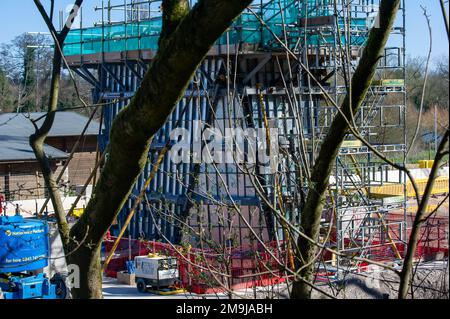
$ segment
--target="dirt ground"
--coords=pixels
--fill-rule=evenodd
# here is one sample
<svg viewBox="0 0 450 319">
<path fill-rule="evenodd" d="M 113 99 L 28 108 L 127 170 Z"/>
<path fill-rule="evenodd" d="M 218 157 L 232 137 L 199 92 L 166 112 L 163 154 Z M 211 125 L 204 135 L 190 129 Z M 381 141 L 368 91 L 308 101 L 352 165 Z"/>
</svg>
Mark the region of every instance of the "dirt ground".
<svg viewBox="0 0 450 319">
<path fill-rule="evenodd" d="M 318 288 L 337 299 L 396 299 L 398 295 L 399 277 L 391 271 L 378 271 L 370 273 L 354 274 L 347 274 L 342 280 L 331 283 L 317 285 Z M 410 299 L 449 299 L 449 266 L 448 261 L 440 261 L 438 262 L 422 263 L 416 270 L 415 278 L 412 293 L 408 294 Z M 258 288 L 258 298 L 288 298 L 289 294 L 286 285 L 280 287 L 262 288 Z M 312 295 L 313 299 L 330 299 L 330 297 L 314 289 Z M 252 294 L 247 294 L 248 298 L 252 298 Z"/>
<path fill-rule="evenodd" d="M 333 289 L 327 286 L 322 287 L 325 291 L 335 296 L 339 299 L 396 299 L 398 294 L 399 280 L 398 276 L 392 272 L 383 271 L 379 272 L 360 274 L 352 274 L 339 283 Z M 413 288 L 409 295 L 409 298 L 420 299 L 449 299 L 449 271 L 448 262 L 435 262 L 428 264 L 423 264 L 417 270 L 415 277 Z M 327 297 L 317 291 L 313 293 L 314 298 L 321 299 Z"/>
<path fill-rule="evenodd" d="M 437 196 L 433 196 L 430 198 L 429 205 L 435 205 L 437 206 L 441 204 L 442 202 L 442 204 L 436 213 L 436 216 L 439 217 L 446 218 L 448 222 L 449 214 L 449 198 L 445 199 L 445 196 L 441 195 Z"/>
</svg>

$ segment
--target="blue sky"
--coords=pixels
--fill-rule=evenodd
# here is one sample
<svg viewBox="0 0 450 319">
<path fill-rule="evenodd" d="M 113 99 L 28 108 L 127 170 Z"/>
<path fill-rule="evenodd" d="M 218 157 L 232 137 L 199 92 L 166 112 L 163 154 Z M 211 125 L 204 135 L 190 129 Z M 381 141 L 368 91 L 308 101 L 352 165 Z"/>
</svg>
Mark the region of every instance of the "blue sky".
<svg viewBox="0 0 450 319">
<path fill-rule="evenodd" d="M 406 0 L 407 16 L 407 51 L 409 55 L 426 55 L 428 46 L 428 32 L 425 19 L 422 12 L 421 5 L 426 7 L 431 18 L 433 33 L 433 56 L 436 57 L 443 55 L 448 55 L 448 43 L 439 4 L 439 0 Z M 32 0 L 0 0 L 0 43 L 8 42 L 16 36 L 27 31 L 46 31 L 46 27 L 36 9 Z M 84 0 L 83 20 L 88 26 L 95 21 L 100 21 L 101 17 L 99 13 L 95 13 L 93 9 L 96 5 L 101 5 L 101 0 Z M 63 10 L 74 1 L 72 0 L 56 0 L 58 9 Z M 44 4 L 50 2 L 46 0 L 41 0 Z"/>
</svg>

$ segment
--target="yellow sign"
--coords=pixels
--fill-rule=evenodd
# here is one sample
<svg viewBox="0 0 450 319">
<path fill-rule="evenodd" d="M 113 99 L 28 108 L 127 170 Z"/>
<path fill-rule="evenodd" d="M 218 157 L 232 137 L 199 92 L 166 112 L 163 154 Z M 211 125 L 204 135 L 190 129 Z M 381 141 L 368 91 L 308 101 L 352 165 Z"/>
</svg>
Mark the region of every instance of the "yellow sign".
<svg viewBox="0 0 450 319">
<path fill-rule="evenodd" d="M 362 147 L 362 142 L 358 140 L 348 140 L 350 141 L 345 141 L 343 142 L 341 147 L 344 148 L 358 148 Z"/>
<path fill-rule="evenodd" d="M 75 217 L 80 218 L 84 213 L 84 208 L 79 208 L 81 209 L 75 209 L 73 210 L 73 214 Z"/>
</svg>

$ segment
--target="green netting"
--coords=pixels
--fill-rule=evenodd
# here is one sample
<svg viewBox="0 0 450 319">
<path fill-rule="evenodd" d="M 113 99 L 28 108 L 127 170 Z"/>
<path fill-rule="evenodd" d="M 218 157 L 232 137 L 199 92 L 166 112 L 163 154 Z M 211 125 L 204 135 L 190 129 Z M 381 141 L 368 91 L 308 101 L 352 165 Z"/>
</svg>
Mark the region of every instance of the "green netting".
<svg viewBox="0 0 450 319">
<path fill-rule="evenodd" d="M 132 50 L 143 49 L 157 49 L 157 45 L 162 23 L 161 18 L 129 24 L 122 24 L 110 26 L 96 27 L 74 30 L 70 32 L 65 42 L 64 53 L 68 56 L 72 55 L 87 54 L 103 52 L 112 52 Z"/>
<path fill-rule="evenodd" d="M 110 25 L 73 30 L 69 34 L 65 42 L 64 51 L 66 56 L 108 52 L 117 52 L 131 50 L 158 49 L 158 40 L 162 25 L 162 18 L 158 17 L 147 21 Z M 292 0 L 281 0 L 281 11 L 279 1 L 270 1 L 254 11 L 260 16 L 275 34 L 284 39 L 284 25 L 292 45 L 296 44 L 299 39 L 304 40 L 304 36 L 301 34 L 302 30 L 297 24 L 302 17 L 314 17 L 329 16 L 333 14 L 333 10 L 329 0 L 310 0 L 301 2 Z M 244 12 L 237 20 L 227 33 L 222 36 L 216 43 L 221 44 L 234 44 L 239 43 L 258 44 L 264 47 L 275 48 L 280 46 L 272 35 L 251 12 Z M 351 43 L 355 45 L 363 45 L 367 35 L 367 18 L 354 18 L 351 23 L 354 36 L 352 36 Z M 306 38 L 308 44 L 315 45 L 325 45 L 334 43 L 336 40 L 333 34 L 324 32 L 320 36 L 308 34 Z M 339 21 L 340 26 L 344 26 L 343 21 Z M 345 44 L 345 37 L 340 40 Z"/>
<path fill-rule="evenodd" d="M 302 17 L 307 17 L 328 16 L 332 15 L 334 10 L 329 6 L 333 4 L 333 2 L 329 0 L 309 0 L 307 1 L 303 1 L 303 5 L 301 7 L 300 13 Z"/>
</svg>

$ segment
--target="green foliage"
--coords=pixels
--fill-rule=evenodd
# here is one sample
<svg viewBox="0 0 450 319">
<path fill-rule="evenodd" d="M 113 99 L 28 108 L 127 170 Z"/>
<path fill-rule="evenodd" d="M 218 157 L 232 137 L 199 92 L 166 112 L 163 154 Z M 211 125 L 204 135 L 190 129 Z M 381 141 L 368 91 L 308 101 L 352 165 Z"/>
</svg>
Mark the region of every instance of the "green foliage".
<svg viewBox="0 0 450 319">
<path fill-rule="evenodd" d="M 12 94 L 12 90 L 10 81 L 1 67 L 0 68 L 0 112 L 9 112 L 13 110 L 14 108 L 14 99 Z"/>
<path fill-rule="evenodd" d="M 23 111 L 27 112 L 34 110 L 36 105 L 35 101 L 35 94 L 37 81 L 36 58 L 36 52 L 35 48 L 25 47 L 25 53 L 23 63 L 23 68 L 22 83 L 24 96 L 25 98 L 23 104 Z"/>
<path fill-rule="evenodd" d="M 0 44 L 0 108 L 1 112 L 13 112 L 18 109 L 21 112 L 35 112 L 46 111 L 49 100 L 50 83 L 52 68 L 53 53 L 48 38 L 41 35 L 22 34 L 13 39 L 10 43 Z M 60 83 L 60 96 L 58 102 L 58 109 L 70 109 L 81 105 L 72 81 L 67 72 L 63 71 Z M 88 84 L 76 76 L 77 86 L 82 98 L 86 101 L 90 101 L 91 91 Z M 86 115 L 86 110 L 80 109 L 79 112 Z"/>
<path fill-rule="evenodd" d="M 424 111 L 434 107 L 435 105 L 442 109 L 449 110 L 449 71 L 448 56 L 442 56 L 435 60 L 433 66 L 429 72 L 424 101 Z M 422 95 L 422 89 L 424 84 L 426 60 L 424 57 L 410 57 L 407 66 L 407 87 L 409 100 L 418 110 L 420 106 Z"/>
</svg>

